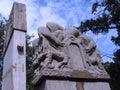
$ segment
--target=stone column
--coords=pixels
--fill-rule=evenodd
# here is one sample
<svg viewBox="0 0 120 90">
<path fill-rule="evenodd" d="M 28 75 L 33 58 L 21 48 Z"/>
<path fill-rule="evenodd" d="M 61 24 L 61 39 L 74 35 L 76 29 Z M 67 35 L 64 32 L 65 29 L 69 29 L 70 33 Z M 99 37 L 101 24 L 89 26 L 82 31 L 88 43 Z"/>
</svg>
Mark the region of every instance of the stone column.
<svg viewBox="0 0 120 90">
<path fill-rule="evenodd" d="M 14 2 L 11 13 L 10 14 L 7 27 L 5 42 L 4 47 L 4 58 L 3 71 L 3 75 L 2 80 L 3 78 L 2 85 L 2 90 L 26 90 L 26 44 L 25 35 L 27 30 L 26 23 L 26 7 L 25 5 L 20 3 Z"/>
</svg>

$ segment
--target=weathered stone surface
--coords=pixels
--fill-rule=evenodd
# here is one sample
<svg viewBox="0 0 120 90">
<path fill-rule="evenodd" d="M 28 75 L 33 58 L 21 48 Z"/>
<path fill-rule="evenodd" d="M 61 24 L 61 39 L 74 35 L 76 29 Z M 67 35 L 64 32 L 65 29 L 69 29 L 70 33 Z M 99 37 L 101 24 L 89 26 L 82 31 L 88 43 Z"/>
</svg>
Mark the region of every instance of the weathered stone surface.
<svg viewBox="0 0 120 90">
<path fill-rule="evenodd" d="M 39 90 L 77 90 L 76 87 L 76 82 L 63 81 L 51 80 L 46 80 L 45 84 L 38 89 Z"/>
<path fill-rule="evenodd" d="M 34 75 L 32 83 L 35 85 L 36 83 L 40 82 L 40 80 L 44 77 L 49 77 L 47 78 L 52 77 L 54 77 L 54 79 L 57 78 L 69 79 L 67 78 L 76 79 L 86 79 L 90 80 L 95 79 L 93 80 L 97 79 L 100 80 L 98 79 L 103 80 L 105 79 L 106 81 L 109 80 L 109 76 L 106 74 L 107 75 L 103 75 L 101 74 L 97 75 L 90 73 L 87 71 L 81 71 L 77 70 L 69 71 L 57 70 L 46 68 L 40 68 L 42 69 L 38 72 L 37 70 L 36 73 L 35 75 Z"/>
<path fill-rule="evenodd" d="M 8 28 L 6 37 L 4 58 L 3 68 L 2 85 L 2 90 L 26 90 L 26 39 L 25 41 L 26 37 L 26 33 L 25 35 L 26 29 L 26 24 L 25 5 L 15 2 L 13 6 L 13 7 L 9 20 Z"/>
<path fill-rule="evenodd" d="M 77 90 L 84 90 L 84 86 L 83 88 L 84 83 L 82 82 L 76 82 L 76 86 Z"/>
<path fill-rule="evenodd" d="M 91 82 L 80 82 L 65 80 L 45 80 L 44 82 L 40 84 L 38 88 L 35 90 L 110 90 L 109 85 L 108 83 L 104 82 L 93 82 L 95 83 Z"/>
<path fill-rule="evenodd" d="M 9 24 L 13 23 L 12 26 L 13 24 L 13 28 L 25 31 L 27 30 L 26 16 L 26 6 L 23 4 L 16 2 L 14 4 L 10 15 Z"/>
<path fill-rule="evenodd" d="M 3 73 L 3 77 L 2 90 L 8 90 L 9 87 L 9 90 L 26 90 L 26 62 L 25 60 L 26 56 L 25 41 L 25 36 L 26 36 L 24 32 L 22 32 L 15 30 L 11 39 L 11 41 L 9 45 L 5 55 L 4 58 Z M 21 45 L 19 46 L 23 45 L 24 49 L 23 47 L 24 52 L 23 50 L 20 54 L 17 48 L 17 45 Z"/>
<path fill-rule="evenodd" d="M 91 82 L 87 82 L 89 83 L 84 83 L 84 90 L 111 90 L 109 84 L 110 83 L 100 82 L 93 82 L 95 83 Z"/>
<path fill-rule="evenodd" d="M 57 30 L 63 30 L 63 27 L 57 24 L 52 22 L 48 22 L 46 25 L 47 28 L 52 32 L 56 31 Z"/>
<path fill-rule="evenodd" d="M 6 53 L 6 50 L 12 36 L 14 29 L 26 32 L 27 28 L 26 19 L 26 6 L 23 4 L 15 2 L 13 5 L 13 7 L 9 17 L 7 28 L 5 41 L 4 50 Z"/>
<path fill-rule="evenodd" d="M 34 74 L 34 78 L 32 82 L 34 84 L 38 83 L 43 77 L 58 77 L 62 78 L 81 79 L 94 79 L 92 80 L 99 79 L 104 79 L 108 80 L 110 78 L 106 71 L 105 70 L 102 64 L 102 59 L 95 43 L 91 38 L 87 36 L 80 33 L 77 29 L 73 27 L 69 27 L 65 29 L 61 28 L 62 27 L 54 23 L 47 23 L 46 27 L 41 27 L 38 29 L 39 41 L 37 38 L 36 42 L 37 40 L 36 44 L 32 46 L 38 46 L 33 50 L 35 51 L 34 56 L 34 60 L 33 64 L 35 69 Z M 37 44 L 38 42 L 38 45 L 35 45 Z"/>
<path fill-rule="evenodd" d="M 46 27 L 39 27 L 38 30 L 38 34 L 39 36 L 42 32 L 44 34 L 45 33 L 49 33 L 50 32 L 48 28 Z"/>
</svg>

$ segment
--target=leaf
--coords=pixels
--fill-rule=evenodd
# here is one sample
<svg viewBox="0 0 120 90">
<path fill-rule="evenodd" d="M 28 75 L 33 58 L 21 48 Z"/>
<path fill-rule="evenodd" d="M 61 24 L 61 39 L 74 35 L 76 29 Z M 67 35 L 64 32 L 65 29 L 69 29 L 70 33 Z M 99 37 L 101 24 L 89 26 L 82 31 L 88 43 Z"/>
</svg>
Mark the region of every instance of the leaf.
<svg viewBox="0 0 120 90">
<path fill-rule="evenodd" d="M 92 15 L 94 13 L 99 5 L 98 2 L 95 2 L 92 6 Z"/>
</svg>

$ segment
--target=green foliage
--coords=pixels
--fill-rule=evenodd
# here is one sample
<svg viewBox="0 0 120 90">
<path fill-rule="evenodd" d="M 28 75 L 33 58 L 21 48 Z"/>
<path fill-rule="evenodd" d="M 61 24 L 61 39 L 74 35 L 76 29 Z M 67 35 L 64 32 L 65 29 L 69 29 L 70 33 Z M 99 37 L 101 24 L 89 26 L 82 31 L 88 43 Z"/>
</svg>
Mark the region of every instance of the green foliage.
<svg viewBox="0 0 120 90">
<path fill-rule="evenodd" d="M 115 29 L 117 32 L 117 37 L 112 36 L 111 39 L 115 44 L 115 45 L 120 46 L 120 1 L 118 0 L 104 0 L 101 2 L 95 2 L 93 5 L 92 9 L 92 13 L 94 13 L 96 17 L 97 18 L 93 18 L 89 20 L 87 20 L 83 22 L 81 22 L 81 25 L 77 28 L 82 32 L 92 31 L 95 34 L 101 33 L 105 34 L 109 32 L 110 29 Z M 115 61 L 116 63 L 116 61 L 120 59 L 118 59 L 120 55 L 120 53 L 118 53 L 118 49 L 115 54 L 114 52 L 115 58 L 112 59 Z"/>
<path fill-rule="evenodd" d="M 0 15 L 0 82 L 2 80 L 2 76 L 3 66 L 3 52 L 4 38 L 5 38 L 4 33 L 6 29 L 6 22 L 7 22 L 5 18 Z"/>
<path fill-rule="evenodd" d="M 26 36 L 26 60 L 27 66 L 26 67 L 27 69 L 31 69 L 32 67 L 33 55 L 33 49 L 31 45 L 31 41 L 30 41 L 33 36 L 27 35 Z"/>
<path fill-rule="evenodd" d="M 116 63 L 120 64 L 120 49 L 118 49 L 118 51 L 117 49 L 115 53 L 114 51 L 114 58 L 113 58 L 115 62 Z"/>
<path fill-rule="evenodd" d="M 4 34 L 6 27 L 6 22 L 5 17 L 4 19 L 1 15 L 0 20 L 0 58 L 3 58 L 3 51 L 4 39 L 5 38 Z"/>
<path fill-rule="evenodd" d="M 86 20 L 85 22 L 81 22 L 81 24 L 79 28 L 79 29 L 81 32 L 85 32 L 91 30 L 94 34 L 103 33 L 107 33 L 109 28 L 109 23 L 107 23 L 108 21 L 108 16 L 107 15 L 103 15 L 103 17 L 100 17 L 94 20 L 95 19 Z"/>
<path fill-rule="evenodd" d="M 105 68 L 110 76 L 111 78 L 110 84 L 111 88 L 111 90 L 120 90 L 120 86 L 119 88 L 120 82 L 120 64 L 118 63 L 114 63 L 112 62 L 110 63 L 107 62 L 104 64 Z"/>
<path fill-rule="evenodd" d="M 81 30 L 83 31 L 81 32 L 85 32 L 89 30 L 90 30 L 94 33 L 96 34 L 99 33 L 106 33 L 110 30 L 108 29 L 113 29 L 113 28 L 117 30 L 119 33 L 120 29 L 120 16 L 119 18 L 120 14 L 120 5 L 118 1 L 120 0 L 102 0 L 104 1 L 100 3 L 99 1 L 99 3 L 97 2 L 94 3 L 92 9 L 92 13 L 95 14 L 96 17 L 92 19 L 88 20 L 84 21 L 86 22 L 81 22 L 81 24 L 79 28 Z M 100 9 L 97 9 L 98 8 Z"/>
<path fill-rule="evenodd" d="M 99 5 L 99 3 L 97 1 L 93 4 L 92 9 L 92 13 L 96 12 L 98 10 L 96 10 Z"/>
<path fill-rule="evenodd" d="M 27 35 L 26 36 L 26 70 L 27 76 L 26 74 L 27 78 L 27 90 L 34 90 L 34 88 L 31 83 L 33 76 L 33 65 L 32 67 L 33 59 L 33 49 L 31 45 L 31 41 L 30 41 L 33 36 Z"/>
<path fill-rule="evenodd" d="M 5 38 L 4 33 L 6 29 L 6 25 L 7 21 L 0 13 L 0 90 L 1 90 L 1 86 L 3 86 L 1 84 L 2 78 L 3 64 L 3 52 L 4 38 Z"/>
</svg>

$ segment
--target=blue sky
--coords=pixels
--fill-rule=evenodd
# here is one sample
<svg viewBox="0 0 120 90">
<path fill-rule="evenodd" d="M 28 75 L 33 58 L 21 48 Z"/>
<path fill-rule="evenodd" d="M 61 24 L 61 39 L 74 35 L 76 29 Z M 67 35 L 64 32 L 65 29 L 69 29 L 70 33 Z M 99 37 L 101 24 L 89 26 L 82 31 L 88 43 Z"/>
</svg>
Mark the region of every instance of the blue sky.
<svg viewBox="0 0 120 90">
<path fill-rule="evenodd" d="M 5 17 L 8 19 L 9 15 L 10 12 L 14 1 L 15 1 L 26 4 L 27 8 L 27 26 L 28 30 L 27 33 L 31 35 L 34 34 L 36 39 L 38 37 L 37 32 L 37 28 L 41 26 L 45 26 L 47 21 L 55 22 L 66 28 L 66 27 L 73 26 L 79 26 L 81 21 L 83 21 L 90 18 L 94 18 L 94 17 L 91 13 L 91 7 L 94 1 L 97 1 L 95 0 L 0 0 L 0 13 Z M 98 34 L 97 36 L 91 33 L 92 32 L 87 32 L 87 35 L 91 36 L 97 44 L 97 48 L 98 47 L 100 51 L 104 61 L 111 61 L 111 59 L 103 55 L 111 55 L 112 58 L 112 54 L 117 48 L 111 41 L 110 39 L 112 35 L 116 35 L 116 34 L 115 30 L 111 30 L 107 35 Z"/>
</svg>

